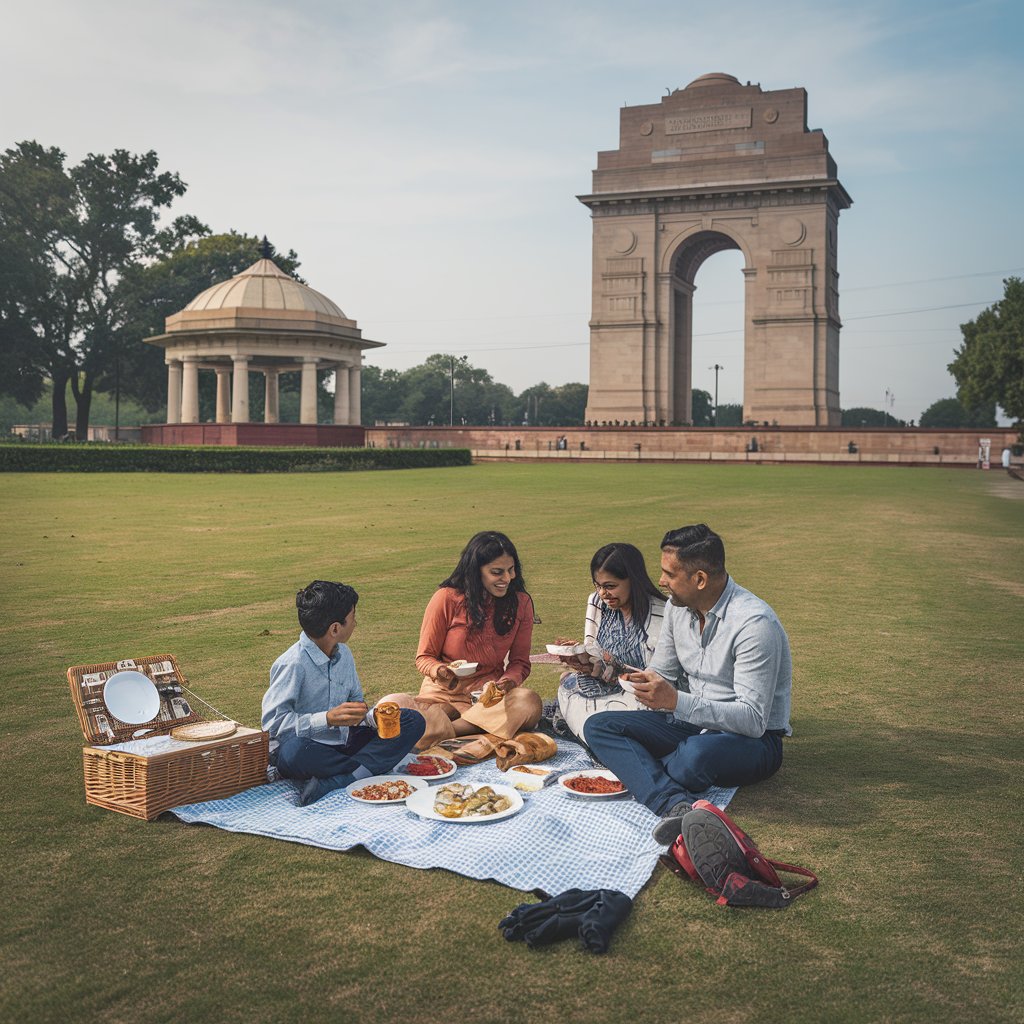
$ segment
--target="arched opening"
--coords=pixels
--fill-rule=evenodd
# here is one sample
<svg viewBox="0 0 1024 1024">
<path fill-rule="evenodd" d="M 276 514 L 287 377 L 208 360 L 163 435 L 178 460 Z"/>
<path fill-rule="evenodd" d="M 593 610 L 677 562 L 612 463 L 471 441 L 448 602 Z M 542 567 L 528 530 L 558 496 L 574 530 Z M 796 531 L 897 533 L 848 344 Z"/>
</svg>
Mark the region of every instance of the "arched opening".
<svg viewBox="0 0 1024 1024">
<path fill-rule="evenodd" d="M 717 231 L 702 231 L 688 237 L 680 246 L 671 263 L 672 310 L 671 365 L 673 419 L 678 423 L 694 423 L 692 389 L 708 391 L 714 397 L 714 365 L 725 366 L 726 351 L 734 368 L 734 385 L 728 393 L 735 392 L 741 405 L 743 401 L 743 285 L 734 272 L 737 268 L 742 271 L 745 260 L 739 245 L 730 237 Z M 706 261 L 720 253 L 729 253 L 701 276 L 702 297 L 697 299 L 696 275 Z M 737 310 L 739 322 L 736 338 L 732 329 L 709 326 L 732 322 Z M 718 315 L 738 299 L 738 305 L 724 317 Z M 719 371 L 719 404 L 723 403 L 721 386 L 723 382 Z M 733 344 L 716 344 L 732 338 Z"/>
<path fill-rule="evenodd" d="M 711 396 L 712 423 L 721 426 L 737 426 L 743 423 L 745 326 L 744 275 L 745 260 L 741 251 L 734 250 L 720 252 L 709 258 L 699 269 L 692 304 L 693 330 L 691 356 L 693 391 L 703 391 Z M 695 425 L 700 425 L 694 408 L 691 416 Z M 717 415 L 714 408 L 717 397 Z"/>
</svg>

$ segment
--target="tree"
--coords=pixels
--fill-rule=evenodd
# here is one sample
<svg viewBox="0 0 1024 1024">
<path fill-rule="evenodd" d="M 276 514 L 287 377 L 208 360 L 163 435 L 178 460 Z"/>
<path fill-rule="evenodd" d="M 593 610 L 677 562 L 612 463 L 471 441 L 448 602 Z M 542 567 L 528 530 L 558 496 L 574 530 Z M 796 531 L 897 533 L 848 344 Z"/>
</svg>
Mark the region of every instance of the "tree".
<svg viewBox="0 0 1024 1024">
<path fill-rule="evenodd" d="M 119 334 L 118 363 L 107 370 L 100 384 L 110 389 L 114 384 L 113 375 L 118 372 L 120 389 L 151 410 L 158 408 L 166 401 L 167 378 L 163 349 L 143 342 L 143 338 L 163 333 L 166 318 L 181 310 L 202 291 L 235 276 L 258 260 L 263 255 L 263 243 L 258 237 L 232 232 L 182 240 L 163 258 L 148 264 L 138 264 L 127 269 L 118 289 L 124 314 Z M 271 242 L 266 242 L 266 254 L 284 271 L 303 281 L 295 272 L 300 264 L 294 249 L 281 255 Z M 263 391 L 258 378 L 253 378 L 250 397 L 250 412 L 255 419 L 262 415 Z M 281 378 L 282 397 L 299 387 L 297 375 L 287 374 Z M 200 416 L 208 418 L 211 414 L 207 408 L 207 387 L 200 387 Z M 208 404 L 214 409 L 215 397 L 211 390 Z"/>
<path fill-rule="evenodd" d="M 1004 281 L 1004 298 L 979 314 L 975 320 L 961 325 L 963 340 L 948 368 L 957 383 L 959 402 L 968 410 L 994 402 L 1018 424 L 1024 424 L 1024 281 L 1012 276 Z"/>
<path fill-rule="evenodd" d="M 79 164 L 67 169 L 63 151 L 24 141 L 0 156 L 0 221 L 11 261 L 24 260 L 32 269 L 31 287 L 23 281 L 17 306 L 23 322 L 29 325 L 37 340 L 34 370 L 53 381 L 53 436 L 67 434 L 66 386 L 69 381 L 77 407 L 76 436 L 86 437 L 92 396 L 97 380 L 116 363 L 125 313 L 119 285 L 133 267 L 161 258 L 189 238 L 208 233 L 208 229 L 193 217 L 177 217 L 167 229 L 159 226 L 159 214 L 187 189 L 178 174 L 158 171 L 158 156 L 153 150 L 139 156 L 120 149 L 108 155 L 90 154 Z"/>
<path fill-rule="evenodd" d="M 841 410 L 841 425 L 847 427 L 858 427 L 862 426 L 873 427 L 906 427 L 906 422 L 898 419 L 888 412 L 868 407 L 856 407 L 848 409 Z"/>
<path fill-rule="evenodd" d="M 720 427 L 738 427 L 742 425 L 743 419 L 743 405 L 739 403 L 721 403 L 717 409 L 717 425 Z"/>
<path fill-rule="evenodd" d="M 920 427 L 947 428 L 974 427 L 986 429 L 996 427 L 995 406 L 994 402 L 969 410 L 965 409 L 957 398 L 947 398 L 935 402 L 921 414 L 919 421 Z"/>
<path fill-rule="evenodd" d="M 711 426 L 713 422 L 713 400 L 710 393 L 701 389 L 691 389 L 691 425 L 696 426 Z"/>
</svg>

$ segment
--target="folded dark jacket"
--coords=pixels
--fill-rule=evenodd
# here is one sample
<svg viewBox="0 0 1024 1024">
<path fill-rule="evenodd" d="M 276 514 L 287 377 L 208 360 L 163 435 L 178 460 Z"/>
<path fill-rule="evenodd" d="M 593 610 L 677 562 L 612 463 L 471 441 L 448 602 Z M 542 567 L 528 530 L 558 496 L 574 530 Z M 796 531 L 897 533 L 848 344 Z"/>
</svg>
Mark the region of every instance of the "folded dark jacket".
<svg viewBox="0 0 1024 1024">
<path fill-rule="evenodd" d="M 601 954 L 606 953 L 615 929 L 624 921 L 632 910 L 632 900 L 621 891 L 602 889 L 600 893 L 600 899 L 582 915 L 578 932 L 582 944 L 590 953 Z"/>
<path fill-rule="evenodd" d="M 584 948 L 591 952 L 602 953 L 606 951 L 615 928 L 627 917 L 633 904 L 628 896 L 615 890 L 588 890 L 573 889 L 536 904 L 523 904 L 515 908 L 498 926 L 508 941 L 524 940 L 532 949 L 575 935 L 579 937 Z"/>
</svg>

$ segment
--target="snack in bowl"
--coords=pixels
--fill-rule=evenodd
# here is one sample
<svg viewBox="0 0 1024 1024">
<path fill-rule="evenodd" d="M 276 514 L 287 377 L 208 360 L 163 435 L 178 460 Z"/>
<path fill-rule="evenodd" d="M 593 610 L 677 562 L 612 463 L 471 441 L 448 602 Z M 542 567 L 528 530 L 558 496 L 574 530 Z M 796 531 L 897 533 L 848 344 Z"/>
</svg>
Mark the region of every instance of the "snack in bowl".
<svg viewBox="0 0 1024 1024">
<path fill-rule="evenodd" d="M 511 805 L 509 798 L 498 794 L 492 787 L 485 785 L 475 790 L 473 786 L 464 784 L 452 783 L 438 788 L 433 806 L 435 812 L 447 818 L 476 817 L 492 815 L 507 810 Z"/>
<path fill-rule="evenodd" d="M 400 780 L 394 780 L 386 783 L 374 784 L 353 791 L 351 795 L 360 800 L 373 801 L 388 801 L 404 799 L 414 793 L 415 789 L 405 782 Z"/>
<path fill-rule="evenodd" d="M 381 739 L 390 739 L 399 736 L 401 729 L 399 705 L 393 702 L 378 703 L 374 710 L 374 718 L 377 728 L 378 734 Z"/>
<path fill-rule="evenodd" d="M 509 776 L 514 787 L 518 790 L 525 792 L 538 792 L 544 787 L 546 778 L 551 774 L 551 770 L 532 767 L 525 765 L 516 765 L 509 770 Z"/>
<path fill-rule="evenodd" d="M 457 678 L 465 678 L 474 675 L 479 667 L 479 663 L 460 659 L 448 663 L 447 666 L 454 674 Z"/>
<path fill-rule="evenodd" d="M 586 653 L 586 648 L 584 644 L 575 639 L 557 638 L 555 643 L 546 645 L 547 653 L 563 657 L 573 657 Z"/>
<path fill-rule="evenodd" d="M 491 707 L 502 701 L 504 697 L 504 692 L 497 687 L 496 682 L 492 681 L 486 684 L 481 694 L 479 701 L 484 707 Z"/>
</svg>

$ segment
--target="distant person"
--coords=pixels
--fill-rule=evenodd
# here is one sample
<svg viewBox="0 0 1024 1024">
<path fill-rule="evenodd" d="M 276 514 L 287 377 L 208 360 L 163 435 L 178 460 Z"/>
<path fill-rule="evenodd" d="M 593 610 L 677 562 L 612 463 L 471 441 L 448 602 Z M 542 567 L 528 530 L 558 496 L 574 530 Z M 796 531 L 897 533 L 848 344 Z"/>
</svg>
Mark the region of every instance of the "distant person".
<svg viewBox="0 0 1024 1024">
<path fill-rule="evenodd" d="M 632 544 L 617 542 L 601 546 L 591 559 L 590 573 L 594 588 L 587 601 L 582 641 L 588 650 L 582 655 L 559 658 L 565 667 L 557 693 L 556 731 L 566 729 L 582 740 L 585 721 L 596 713 L 609 710 L 646 711 L 633 695 L 624 691 L 618 682 L 618 672 L 623 665 L 645 669 L 652 659 L 661 630 L 666 601 L 649 575 L 641 552 Z"/>
<path fill-rule="evenodd" d="M 296 604 L 301 632 L 298 641 L 275 661 L 270 672 L 270 685 L 262 701 L 262 728 L 270 734 L 270 759 L 282 777 L 300 782 L 299 804 L 305 806 L 359 779 L 387 773 L 415 746 L 425 730 L 424 717 L 414 710 L 400 710 L 400 735 L 391 739 L 379 738 L 375 713 L 368 708 L 347 642 L 356 626 L 357 591 L 342 583 L 317 580 L 296 594 Z"/>
<path fill-rule="evenodd" d="M 393 694 L 383 698 L 423 712 L 428 727 L 420 745 L 424 748 L 442 740 L 482 733 L 510 740 L 517 732 L 534 727 L 541 717 L 542 703 L 538 694 L 523 685 L 529 675 L 534 613 L 533 601 L 526 589 L 517 549 L 505 534 L 486 530 L 473 536 L 464 548 L 452 573 L 436 588 L 424 612 L 415 663 L 422 680 L 418 695 Z M 482 691 L 491 681 L 504 696 L 490 707 L 473 701 L 473 691 Z M 472 675 L 457 677 L 450 666 L 455 660 L 478 664 Z"/>
<path fill-rule="evenodd" d="M 656 840 L 667 845 L 677 837 L 681 820 L 694 796 L 713 786 L 727 787 L 751 784 L 771 777 L 782 764 L 782 737 L 791 733 L 789 724 L 792 670 L 788 638 L 776 615 L 766 603 L 736 584 L 726 572 L 724 545 L 719 536 L 702 524 L 671 530 L 663 537 L 660 585 L 668 590 L 669 602 L 655 654 L 646 671 L 628 674 L 640 703 L 656 714 L 605 711 L 587 719 L 583 736 L 598 758 L 619 777 L 636 799 L 663 818 L 653 832 Z"/>
<path fill-rule="evenodd" d="M 1002 448 L 1001 459 L 1002 468 L 1009 470 L 1011 467 L 1011 450 L 1009 446 Z"/>
</svg>

